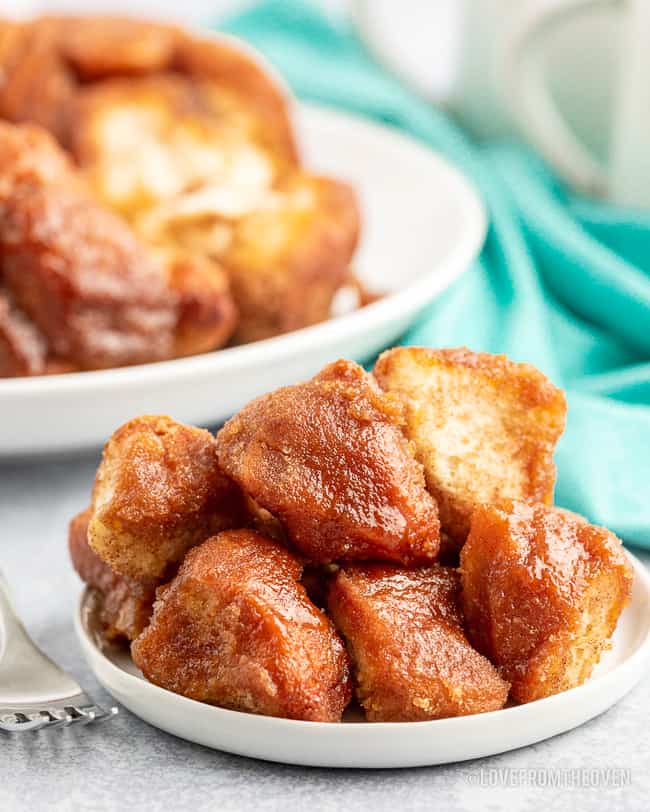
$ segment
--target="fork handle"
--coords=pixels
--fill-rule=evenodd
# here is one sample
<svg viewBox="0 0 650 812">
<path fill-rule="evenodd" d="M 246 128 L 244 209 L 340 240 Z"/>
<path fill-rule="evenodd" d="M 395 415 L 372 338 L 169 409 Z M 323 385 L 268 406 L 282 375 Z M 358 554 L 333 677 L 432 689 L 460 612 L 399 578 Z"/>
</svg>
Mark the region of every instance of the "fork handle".
<svg viewBox="0 0 650 812">
<path fill-rule="evenodd" d="M 14 610 L 5 578 L 0 570 L 0 694 L 5 704 L 22 704 L 34 702 L 53 701 L 72 695 L 80 691 L 78 684 L 49 659 L 32 641 Z M 51 685 L 51 689 L 44 695 L 43 684 Z"/>
</svg>

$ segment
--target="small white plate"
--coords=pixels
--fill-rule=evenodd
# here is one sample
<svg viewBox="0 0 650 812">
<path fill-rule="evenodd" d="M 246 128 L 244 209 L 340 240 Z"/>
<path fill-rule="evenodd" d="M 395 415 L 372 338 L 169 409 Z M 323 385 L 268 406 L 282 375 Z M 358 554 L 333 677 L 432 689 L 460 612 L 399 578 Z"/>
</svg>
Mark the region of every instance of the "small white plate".
<svg viewBox="0 0 650 812">
<path fill-rule="evenodd" d="M 295 121 L 305 163 L 311 168 L 351 182 L 359 193 L 363 220 L 363 236 L 353 267 L 370 289 L 391 294 L 362 309 L 312 327 L 267 340 L 183 359 L 113 370 L 31 378 L 0 380 L 0 457 L 66 451 L 101 445 L 119 424 L 141 413 L 168 413 L 183 421 L 205 425 L 225 420 L 254 396 L 313 375 L 324 364 L 341 356 L 362 361 L 394 342 L 429 304 L 471 265 L 483 242 L 486 225 L 485 211 L 473 187 L 437 153 L 392 129 L 356 117 L 313 106 L 297 106 Z"/>
<path fill-rule="evenodd" d="M 158 687 L 144 680 L 125 650 L 103 644 L 97 630 L 92 592 L 84 591 L 75 620 L 75 628 L 87 660 L 100 683 L 124 706 L 150 724 L 185 739 L 226 752 L 273 761 L 309 766 L 356 768 L 412 767 L 439 764 L 492 755 L 534 743 L 571 729 L 602 713 L 625 695 L 645 674 L 650 658 L 650 576 L 642 564 L 630 554 L 635 573 L 632 600 L 622 614 L 614 636 L 612 649 L 603 656 L 591 679 L 582 686 L 546 699 L 485 714 L 426 722 L 400 723 L 372 723 L 348 721 L 339 724 L 293 721 L 232 711 L 191 700 Z"/>
</svg>

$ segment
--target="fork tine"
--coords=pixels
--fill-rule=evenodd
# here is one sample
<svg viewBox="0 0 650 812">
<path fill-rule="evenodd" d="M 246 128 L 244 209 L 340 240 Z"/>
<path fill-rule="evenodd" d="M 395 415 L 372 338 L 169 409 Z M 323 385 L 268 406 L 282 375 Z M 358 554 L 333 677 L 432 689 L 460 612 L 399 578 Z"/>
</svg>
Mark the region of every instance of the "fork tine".
<svg viewBox="0 0 650 812">
<path fill-rule="evenodd" d="M 108 721 L 115 717 L 119 712 L 117 706 L 112 706 L 107 710 L 102 710 L 101 714 L 95 718 L 95 722 L 99 723 L 103 723 Z"/>
<path fill-rule="evenodd" d="M 36 731 L 48 725 L 48 720 L 40 714 L 33 718 L 28 717 L 23 714 L 11 714 L 0 718 L 0 729 L 9 732 Z"/>
<path fill-rule="evenodd" d="M 50 720 L 47 726 L 50 728 L 66 727 L 73 723 L 73 716 L 65 709 L 61 710 L 49 711 Z"/>
<path fill-rule="evenodd" d="M 13 607 L 6 583 L 0 570 L 0 637 L 3 641 L 3 647 L 0 653 L 0 681 L 3 685 L 3 694 L 0 698 L 0 731 L 16 732 L 31 731 L 47 728 L 67 727 L 74 724 L 83 725 L 109 720 L 118 712 L 115 706 L 106 711 L 85 694 L 75 680 L 44 655 L 29 637 Z"/>
</svg>

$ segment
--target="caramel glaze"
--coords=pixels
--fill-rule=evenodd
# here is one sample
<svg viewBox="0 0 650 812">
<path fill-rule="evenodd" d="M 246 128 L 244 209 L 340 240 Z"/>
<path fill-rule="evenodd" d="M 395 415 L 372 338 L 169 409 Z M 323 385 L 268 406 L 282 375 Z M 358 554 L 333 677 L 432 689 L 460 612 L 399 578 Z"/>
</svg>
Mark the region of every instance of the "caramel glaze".
<svg viewBox="0 0 650 812">
<path fill-rule="evenodd" d="M 15 127 L 0 122 L 0 270 L 3 286 L 11 296 L 15 307 L 23 313 L 46 340 L 49 355 L 64 358 L 80 368 L 101 368 L 166 358 L 172 356 L 178 304 L 176 294 L 168 287 L 166 271 L 150 254 L 121 219 L 99 206 L 87 193 L 66 158 L 50 136 L 30 126 Z"/>
<path fill-rule="evenodd" d="M 46 343 L 42 335 L 23 313 L 17 308 L 8 292 L 0 288 L 0 377 L 10 377 L 43 374 L 46 369 Z"/>
<path fill-rule="evenodd" d="M 505 501 L 498 506 L 479 506 L 473 514 L 470 534 L 461 554 L 464 611 L 469 636 L 475 647 L 497 665 L 504 678 L 512 682 L 512 699 L 523 702 L 550 695 L 579 684 L 587 678 L 614 630 L 619 614 L 629 598 L 632 574 L 619 540 L 606 529 L 590 525 L 582 517 L 540 504 Z"/>
<path fill-rule="evenodd" d="M 207 431 L 178 423 L 165 416 L 142 416 L 126 423 L 114 433 L 105 447 L 93 490 L 93 515 L 89 530 L 90 543 L 94 550 L 119 573 L 135 578 L 165 578 L 182 559 L 188 549 L 224 529 L 246 525 L 251 521 L 239 488 L 219 469 L 215 438 Z"/>
<path fill-rule="evenodd" d="M 75 190 L 56 186 L 25 186 L 1 207 L 0 247 L 4 280 L 18 304 L 47 338 L 52 354 L 68 358 L 83 368 L 102 368 L 162 359 L 172 357 L 178 302 L 167 286 L 165 272 L 136 240 L 130 229 L 115 216 Z"/>
<path fill-rule="evenodd" d="M 412 564 L 433 559 L 439 550 L 439 526 L 436 504 L 426 490 L 421 466 L 413 459 L 412 450 L 402 434 L 402 414 L 398 401 L 381 393 L 373 378 L 354 362 L 341 360 L 329 365 L 308 383 L 284 388 L 252 401 L 224 426 L 217 436 L 220 465 L 257 503 L 283 522 L 291 543 L 313 563 L 325 563 L 337 560 L 374 559 Z"/>
<path fill-rule="evenodd" d="M 502 708 L 506 700 L 509 686 L 499 676 L 491 663 L 472 648 L 462 630 L 462 616 L 459 604 L 459 578 L 455 570 L 437 564 L 413 570 L 375 564 L 344 566 L 335 577 L 329 594 L 328 611 L 346 640 L 354 668 L 358 697 L 369 721 L 415 721 L 471 714 Z"/>
<path fill-rule="evenodd" d="M 466 348 L 434 349 L 426 347 L 397 347 L 382 353 L 374 367 L 374 374 L 382 388 L 400 398 L 405 408 L 406 436 L 413 442 L 417 459 L 423 464 L 428 487 L 438 504 L 443 538 L 442 551 L 445 556 L 458 554 L 468 534 L 472 512 L 476 504 L 491 503 L 506 498 L 552 503 L 556 471 L 553 461 L 554 448 L 565 426 L 566 406 L 565 395 L 532 365 L 512 361 L 505 356 L 474 352 Z"/>
<path fill-rule="evenodd" d="M 338 722 L 350 697 L 347 654 L 329 619 L 311 603 L 299 581 L 302 565 L 286 548 L 250 530 L 225 531 L 190 551 L 173 581 L 159 591 L 151 624 L 132 645 L 132 657 L 149 681 L 180 694 L 231 709 L 293 719 Z"/>
</svg>

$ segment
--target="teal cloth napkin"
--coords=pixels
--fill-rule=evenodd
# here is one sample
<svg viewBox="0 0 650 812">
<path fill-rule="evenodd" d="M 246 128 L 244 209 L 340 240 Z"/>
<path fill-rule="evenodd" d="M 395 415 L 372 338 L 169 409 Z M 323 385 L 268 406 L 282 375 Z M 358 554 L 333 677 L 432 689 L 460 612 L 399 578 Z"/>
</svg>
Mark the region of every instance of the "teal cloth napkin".
<svg viewBox="0 0 650 812">
<path fill-rule="evenodd" d="M 473 349 L 507 353 L 512 358 L 533 363 L 567 391 L 569 406 L 568 426 L 555 455 L 559 470 L 556 502 L 612 529 L 626 542 L 650 549 L 650 274 L 650 212 L 631 212 L 577 197 L 561 185 L 535 155 L 518 145 L 477 146 L 446 116 L 405 87 L 371 59 L 348 24 L 325 17 L 312 5 L 292 0 L 269 0 L 219 26 L 248 40 L 272 61 L 300 98 L 339 107 L 398 127 L 445 155 L 475 182 L 489 211 L 490 226 L 486 244 L 478 261 L 404 337 L 403 343 L 441 347 L 466 345 Z"/>
</svg>

